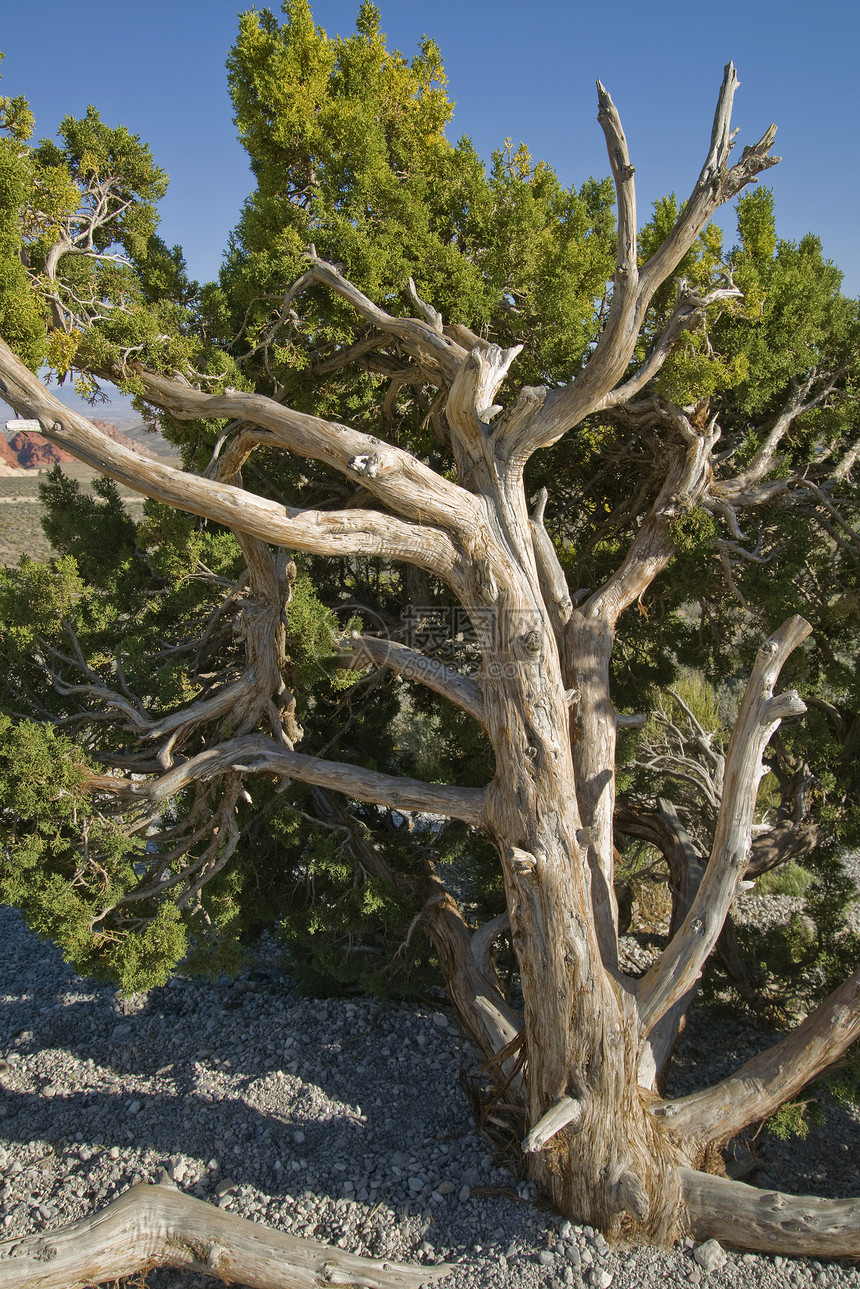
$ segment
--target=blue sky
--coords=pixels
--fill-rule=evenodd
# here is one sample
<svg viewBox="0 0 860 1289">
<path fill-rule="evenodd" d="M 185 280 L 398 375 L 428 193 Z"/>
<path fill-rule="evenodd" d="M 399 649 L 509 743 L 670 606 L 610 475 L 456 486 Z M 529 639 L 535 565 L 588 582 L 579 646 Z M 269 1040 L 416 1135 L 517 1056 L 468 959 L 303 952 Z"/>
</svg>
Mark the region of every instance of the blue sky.
<svg viewBox="0 0 860 1289">
<path fill-rule="evenodd" d="M 637 172 L 640 218 L 646 217 L 655 198 L 673 189 L 686 198 L 707 151 L 711 120 L 724 64 L 732 58 L 741 78 L 734 114 L 739 146 L 756 141 L 772 120 L 780 126 L 775 149 L 785 160 L 766 177 L 776 194 L 779 233 L 794 240 L 813 230 L 845 275 L 845 291 L 860 295 L 860 242 L 857 237 L 858 175 L 856 161 L 860 90 L 855 64 L 860 43 L 860 6 L 826 0 L 812 6 L 789 0 L 726 0 L 720 5 L 692 5 L 675 0 L 558 3 L 554 0 L 433 0 L 380 0 L 388 41 L 410 56 L 424 31 L 439 41 L 457 108 L 451 134 L 469 134 L 485 158 L 509 135 L 552 164 L 567 183 L 609 171 L 596 119 L 595 78 L 604 81 L 621 112 Z M 252 182 L 232 121 L 223 62 L 237 30 L 238 0 L 148 0 L 147 5 L 120 5 L 111 0 L 30 0 L 28 6 L 7 4 L 0 27 L 0 47 L 4 52 L 2 93 L 27 95 L 36 114 L 37 136 L 52 135 L 63 113 L 82 114 L 91 101 L 110 124 L 123 123 L 150 144 L 156 160 L 171 176 L 171 190 L 162 205 L 162 235 L 183 246 L 192 275 L 204 280 L 216 275 L 225 241 Z M 315 0 L 314 17 L 331 34 L 352 31 L 358 0 Z M 731 214 L 722 222 L 733 233 Z"/>
</svg>

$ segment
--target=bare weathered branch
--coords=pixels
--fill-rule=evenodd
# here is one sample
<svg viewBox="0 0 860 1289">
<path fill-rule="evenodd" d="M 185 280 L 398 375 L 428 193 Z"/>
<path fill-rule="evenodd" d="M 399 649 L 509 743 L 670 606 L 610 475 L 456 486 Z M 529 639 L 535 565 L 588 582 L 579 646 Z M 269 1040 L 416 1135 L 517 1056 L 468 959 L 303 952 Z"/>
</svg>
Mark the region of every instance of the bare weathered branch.
<svg viewBox="0 0 860 1289">
<path fill-rule="evenodd" d="M 497 937 L 505 930 L 510 929 L 510 916 L 506 910 L 483 924 L 472 933 L 470 945 L 473 958 L 482 971 L 489 973 L 491 966 L 492 945 Z"/>
<path fill-rule="evenodd" d="M 735 1073 L 713 1086 L 685 1097 L 665 1102 L 654 1107 L 654 1112 L 666 1119 L 680 1135 L 706 1142 L 727 1140 L 748 1125 L 767 1118 L 837 1060 L 860 1035 L 860 970 L 857 970 L 782 1040 L 742 1065 Z"/>
<path fill-rule="evenodd" d="M 283 506 L 231 485 L 216 483 L 137 454 L 99 432 L 89 421 L 66 408 L 31 374 L 0 339 L 0 392 L 18 412 L 38 419 L 46 437 L 111 478 L 168 505 L 215 520 L 232 529 L 290 549 L 325 555 L 376 555 L 414 563 L 456 585 L 457 554 L 449 536 L 431 523 L 411 522 L 370 510 L 312 511 Z M 354 477 L 363 479 L 373 468 L 373 459 L 355 460 Z M 205 402 L 210 396 L 192 392 Z M 449 509 L 446 528 L 454 511 Z"/>
<path fill-rule="evenodd" d="M 829 373 L 823 376 L 813 370 L 803 381 L 794 383 L 786 402 L 772 423 L 762 443 L 747 466 L 736 477 L 716 481 L 712 494 L 717 501 L 723 499 L 735 507 L 749 503 L 748 499 L 776 464 L 776 455 L 780 445 L 796 419 L 805 412 L 826 402 L 836 386 L 838 379 L 837 373 Z M 789 480 L 783 480 L 785 487 Z"/>
<path fill-rule="evenodd" d="M 354 483 L 364 487 L 394 513 L 449 529 L 463 522 L 467 528 L 477 525 L 474 497 L 446 479 L 410 453 L 340 423 L 329 422 L 289 408 L 263 395 L 235 390 L 211 395 L 155 372 L 142 371 L 138 374 L 149 400 L 166 409 L 175 419 L 222 418 L 249 422 L 267 432 L 259 442 L 326 463 Z M 254 444 L 253 433 L 243 436 L 239 449 L 246 454 Z"/>
<path fill-rule="evenodd" d="M 672 231 L 640 270 L 635 265 L 635 239 L 630 228 L 631 215 L 635 219 L 632 170 L 618 116 L 604 88 L 599 86 L 600 120 L 604 128 L 619 202 L 619 252 L 611 310 L 600 339 L 582 370 L 569 385 L 549 392 L 539 413 L 516 425 L 506 424 L 500 427 L 511 462 L 518 470 L 537 448 L 550 445 L 586 416 L 609 405 L 615 385 L 626 373 L 649 305 L 658 287 L 667 280 L 719 207 L 755 179 L 756 175 L 779 160 L 768 155 L 776 132 L 773 125 L 756 144 L 745 149 L 740 161 L 729 170 L 728 158 L 732 143 L 730 120 L 732 103 L 738 80 L 731 62 L 726 68 L 716 110 L 709 153 L 696 184 Z"/>
<path fill-rule="evenodd" d="M 495 395 L 504 381 L 513 362 L 524 346 L 518 345 L 508 349 L 482 342 L 472 349 L 461 364 L 451 385 L 446 406 L 446 415 L 451 426 L 465 445 L 481 444 L 487 432 L 487 427 L 502 408 L 494 403 Z"/>
<path fill-rule="evenodd" d="M 556 634 L 560 638 L 571 617 L 573 606 L 566 576 L 556 553 L 555 547 L 544 525 L 543 519 L 548 496 L 546 489 L 541 489 L 533 512 L 530 518 L 530 525 L 535 557 L 542 595 L 553 622 Z"/>
<path fill-rule="evenodd" d="M 398 338 L 406 350 L 411 353 L 427 372 L 429 378 L 435 376 L 437 383 L 450 383 L 454 378 L 468 350 L 443 333 L 435 323 L 413 318 L 399 318 L 387 313 L 371 300 L 344 276 L 336 266 L 319 258 L 312 251 L 306 255 L 312 267 L 286 292 L 280 313 L 284 315 L 298 295 L 312 285 L 319 284 L 326 285 L 348 302 L 358 315 L 375 326 L 386 335 Z M 427 306 L 423 305 L 422 312 L 426 312 Z"/>
<path fill-rule="evenodd" d="M 673 313 L 645 360 L 637 371 L 603 400 L 601 410 L 606 410 L 625 403 L 639 392 L 657 375 L 682 334 L 687 331 L 695 330 L 703 324 L 709 307 L 723 300 L 742 297 L 742 293 L 737 287 L 731 286 L 716 289 L 701 296 L 683 282 L 678 284 L 678 297 Z"/>
<path fill-rule="evenodd" d="M 833 471 L 833 481 L 837 483 L 841 483 L 850 476 L 853 469 L 860 457 L 860 440 L 857 440 L 847 449 L 842 458 L 837 464 Z"/>
<path fill-rule="evenodd" d="M 631 162 L 627 142 L 618 111 L 604 86 L 598 81 L 598 120 L 603 130 L 616 192 L 618 211 L 617 246 L 613 299 L 613 306 L 607 330 L 619 327 L 630 302 L 634 301 L 638 292 L 637 233 L 636 200 L 634 175 L 635 169 Z"/>
<path fill-rule="evenodd" d="M 698 504 L 708 487 L 711 476 L 711 452 L 719 436 L 719 429 L 713 423 L 701 433 L 691 432 L 688 447 L 671 459 L 662 487 L 628 551 L 615 573 L 583 605 L 581 612 L 584 617 L 599 615 L 607 620 L 613 629 L 621 613 L 641 597 L 672 557 L 674 547 L 671 537 L 671 524 Z"/>
<path fill-rule="evenodd" d="M 711 857 L 689 913 L 661 957 L 644 978 L 639 995 L 640 1023 L 644 1038 L 664 1013 L 693 986 L 721 931 L 739 880 L 746 870 L 750 846 L 752 822 L 759 782 L 763 772 L 763 754 L 768 742 L 783 718 L 801 713 L 807 709 L 794 691 L 774 696 L 773 687 L 788 656 L 811 633 L 812 627 L 801 617 L 791 618 L 761 646 L 744 696 L 726 756 L 724 787 Z"/>
<path fill-rule="evenodd" d="M 573 746 L 577 791 L 582 817 L 589 820 L 589 855 L 593 876 L 593 895 L 605 961 L 615 962 L 617 951 L 617 913 L 613 892 L 613 853 L 614 775 L 617 719 L 610 695 L 610 661 L 616 624 L 621 613 L 644 594 L 651 582 L 668 564 L 674 549 L 671 536 L 671 522 L 695 504 L 708 482 L 710 451 L 717 432 L 712 428 L 701 435 L 693 434 L 688 448 L 676 452 L 659 493 L 619 568 L 582 606 L 575 609 L 565 630 L 564 650 L 573 683 L 580 696 L 576 711 L 578 734 Z"/>
<path fill-rule="evenodd" d="M 532 1153 L 543 1149 L 549 1140 L 563 1129 L 575 1128 L 583 1113 L 583 1106 L 580 1100 L 566 1096 L 548 1110 L 532 1128 L 523 1141 L 522 1146 L 525 1153 Z"/>
<path fill-rule="evenodd" d="M 369 666 L 383 667 L 423 685 L 453 702 L 474 717 L 479 723 L 483 723 L 483 705 L 475 681 L 459 673 L 415 649 L 397 642 L 355 633 L 339 642 L 340 652 L 336 662 L 345 669 L 362 670 Z"/>
<path fill-rule="evenodd" d="M 112 790 L 132 800 L 165 801 L 190 783 L 210 780 L 230 770 L 276 775 L 280 778 L 294 779 L 339 791 L 350 797 L 402 810 L 434 813 L 461 819 L 478 827 L 484 823 L 484 791 L 431 783 L 383 774 L 344 762 L 330 761 L 292 751 L 263 736 L 248 736 L 229 740 L 198 754 L 153 780 L 135 781 L 120 779 L 101 781 L 98 786 Z"/>
</svg>

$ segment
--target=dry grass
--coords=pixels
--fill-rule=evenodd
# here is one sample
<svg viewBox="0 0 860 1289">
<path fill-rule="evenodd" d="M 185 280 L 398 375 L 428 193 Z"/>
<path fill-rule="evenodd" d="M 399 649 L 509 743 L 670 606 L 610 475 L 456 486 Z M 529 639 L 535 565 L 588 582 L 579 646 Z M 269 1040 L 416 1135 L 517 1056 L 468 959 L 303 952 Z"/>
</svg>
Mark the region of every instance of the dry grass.
<svg viewBox="0 0 860 1289">
<path fill-rule="evenodd" d="M 45 471 L 32 471 L 25 474 L 10 476 L 0 476 L 0 565 L 9 566 L 18 565 L 23 554 L 40 561 L 45 561 L 55 553 L 40 527 L 43 509 L 38 493 L 39 484 L 44 481 Z M 98 471 L 77 462 L 62 465 L 63 473 L 79 481 L 82 491 L 91 492 L 93 482 L 98 476 Z M 120 493 L 131 505 L 133 515 L 139 516 L 142 498 L 132 490 L 121 486 Z"/>
</svg>

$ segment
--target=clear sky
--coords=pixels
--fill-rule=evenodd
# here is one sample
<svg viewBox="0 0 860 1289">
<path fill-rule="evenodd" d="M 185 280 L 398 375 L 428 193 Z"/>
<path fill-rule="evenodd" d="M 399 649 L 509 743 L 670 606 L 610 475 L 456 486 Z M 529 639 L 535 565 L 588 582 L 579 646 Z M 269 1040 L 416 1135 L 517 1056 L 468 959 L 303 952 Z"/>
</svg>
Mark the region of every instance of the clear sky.
<svg viewBox="0 0 860 1289">
<path fill-rule="evenodd" d="M 779 233 L 793 240 L 812 230 L 820 236 L 826 254 L 844 270 L 846 292 L 860 295 L 857 141 L 860 94 L 856 63 L 860 41 L 860 6 L 849 1 L 725 0 L 720 5 L 664 0 L 591 0 L 470 0 L 379 0 L 389 44 L 411 57 L 423 32 L 438 40 L 457 107 L 451 135 L 469 134 L 485 158 L 509 136 L 552 164 L 566 183 L 609 172 L 596 115 L 595 79 L 602 79 L 620 109 L 637 173 L 640 219 L 657 197 L 671 190 L 686 198 L 707 152 L 713 109 L 726 61 L 735 61 L 741 81 L 734 112 L 739 147 L 757 140 L 772 120 L 780 126 L 775 149 L 785 160 L 765 177 L 776 193 Z M 91 101 L 109 124 L 123 123 L 151 145 L 155 159 L 171 176 L 171 188 L 162 206 L 162 236 L 183 246 L 192 275 L 203 281 L 216 275 L 226 238 L 251 187 L 251 177 L 232 122 L 223 61 L 236 34 L 239 0 L 149 0 L 144 4 L 121 4 L 113 0 L 32 0 L 26 5 L 6 1 L 0 26 L 4 94 L 25 93 L 35 110 L 37 136 L 52 135 L 62 114 L 81 115 Z M 331 34 L 351 32 L 359 0 L 315 0 L 314 19 Z"/>
</svg>

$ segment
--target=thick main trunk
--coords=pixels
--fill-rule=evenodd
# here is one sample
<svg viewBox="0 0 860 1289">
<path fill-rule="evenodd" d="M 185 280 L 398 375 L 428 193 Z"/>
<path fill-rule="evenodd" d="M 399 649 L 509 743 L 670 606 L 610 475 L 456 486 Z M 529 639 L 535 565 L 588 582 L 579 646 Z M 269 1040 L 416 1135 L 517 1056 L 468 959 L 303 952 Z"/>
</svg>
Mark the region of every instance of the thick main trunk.
<svg viewBox="0 0 860 1289">
<path fill-rule="evenodd" d="M 650 1095 L 637 1084 L 639 1029 L 634 996 L 624 978 L 608 969 L 594 918 L 595 886 L 582 831 L 569 734 L 569 721 L 554 634 L 524 594 L 522 604 L 499 620 L 497 665 L 479 678 L 485 723 L 496 754 L 497 774 L 485 794 L 485 818 L 502 857 L 512 936 L 523 992 L 524 1101 L 529 1132 L 526 1139 L 530 1174 L 561 1212 L 616 1235 L 623 1231 L 663 1243 L 679 1234 L 681 1210 L 677 1166 L 690 1164 L 664 1121 L 649 1114 Z"/>
</svg>

